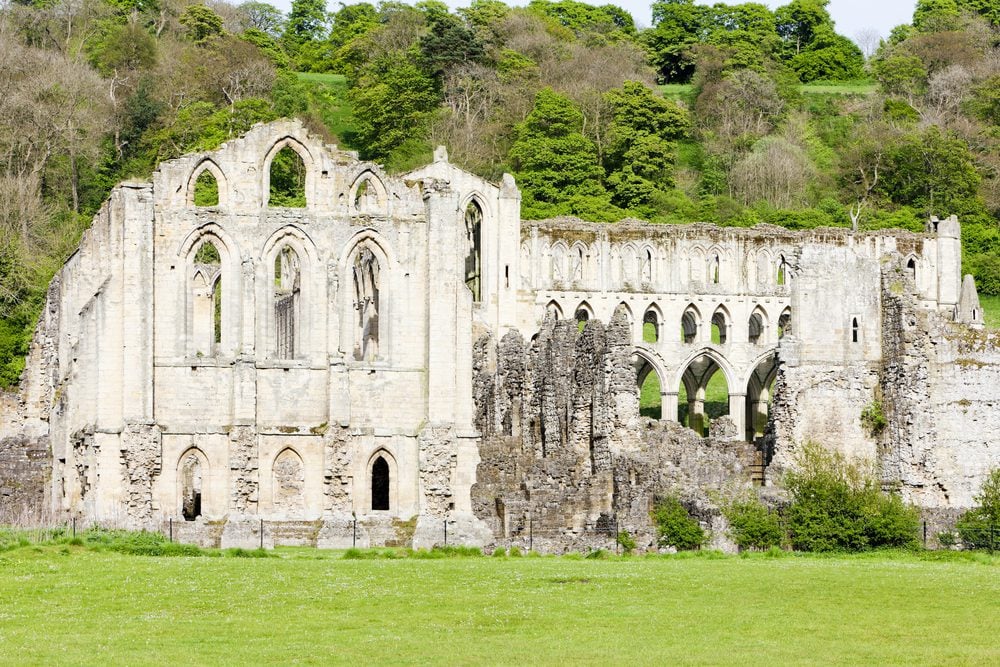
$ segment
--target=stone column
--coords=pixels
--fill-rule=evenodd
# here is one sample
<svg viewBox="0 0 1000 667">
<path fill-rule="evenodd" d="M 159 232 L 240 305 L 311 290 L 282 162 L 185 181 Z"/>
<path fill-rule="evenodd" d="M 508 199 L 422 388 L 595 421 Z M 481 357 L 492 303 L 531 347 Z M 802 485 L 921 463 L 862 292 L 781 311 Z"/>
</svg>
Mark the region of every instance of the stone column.
<svg viewBox="0 0 1000 667">
<path fill-rule="evenodd" d="M 737 433 L 741 434 L 745 432 L 746 406 L 746 393 L 737 393 L 729 392 L 729 414 L 730 418 L 737 427 Z"/>
</svg>

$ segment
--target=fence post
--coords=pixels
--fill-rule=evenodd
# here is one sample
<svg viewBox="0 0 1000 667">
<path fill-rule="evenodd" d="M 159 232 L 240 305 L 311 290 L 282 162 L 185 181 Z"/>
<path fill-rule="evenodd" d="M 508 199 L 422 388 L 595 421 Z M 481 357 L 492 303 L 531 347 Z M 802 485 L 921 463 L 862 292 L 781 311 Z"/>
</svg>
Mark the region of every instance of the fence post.
<svg viewBox="0 0 1000 667">
<path fill-rule="evenodd" d="M 529 517 L 529 552 L 533 550 L 533 518 L 530 514 Z"/>
<path fill-rule="evenodd" d="M 76 517 L 74 516 L 72 520 L 72 535 L 74 539 L 76 536 Z"/>
<path fill-rule="evenodd" d="M 352 548 L 356 547 L 356 535 L 357 537 L 356 528 L 356 515 L 352 520 Z"/>
<path fill-rule="evenodd" d="M 173 540 L 172 517 L 168 519 L 168 524 L 169 538 L 168 538 L 170 542 L 174 542 L 173 541 Z"/>
<path fill-rule="evenodd" d="M 448 520 L 447 522 L 447 517 L 445 517 L 444 522 L 444 545 L 447 546 L 448 542 L 447 530 Z"/>
<path fill-rule="evenodd" d="M 925 519 L 922 523 L 923 523 L 923 545 L 926 550 L 927 547 L 927 523 Z"/>
<path fill-rule="evenodd" d="M 264 545 L 264 529 L 263 520 L 261 517 L 259 525 L 260 530 L 259 543 L 259 548 L 263 551 Z"/>
<path fill-rule="evenodd" d="M 620 528 L 618 523 L 617 516 L 615 516 L 615 551 L 616 555 L 619 555 L 620 539 Z"/>
</svg>

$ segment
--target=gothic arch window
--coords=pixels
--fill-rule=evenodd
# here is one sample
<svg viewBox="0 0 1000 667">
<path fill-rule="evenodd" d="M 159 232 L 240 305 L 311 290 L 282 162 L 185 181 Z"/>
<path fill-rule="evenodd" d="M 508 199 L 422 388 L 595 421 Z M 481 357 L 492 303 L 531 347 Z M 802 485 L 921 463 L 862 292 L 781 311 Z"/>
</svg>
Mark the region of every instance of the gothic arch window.
<svg viewBox="0 0 1000 667">
<path fill-rule="evenodd" d="M 634 285 L 637 279 L 636 271 L 638 267 L 638 255 L 636 249 L 630 245 L 626 245 L 622 251 L 622 263 L 623 281 L 629 285 Z"/>
<path fill-rule="evenodd" d="M 585 253 L 582 245 L 576 244 L 573 249 L 571 255 L 570 281 L 578 283 L 583 281 L 585 274 Z"/>
<path fill-rule="evenodd" d="M 386 188 L 380 178 L 370 171 L 365 171 L 355 180 L 350 192 L 350 202 L 352 214 L 371 216 L 383 216 L 388 214 L 388 196 Z"/>
<path fill-rule="evenodd" d="M 652 283 L 653 277 L 653 255 L 652 251 L 648 246 L 641 251 L 639 258 L 639 275 L 641 283 L 647 285 Z"/>
<path fill-rule="evenodd" d="M 382 290 L 382 270 L 377 256 L 368 244 L 362 244 L 355 255 L 352 270 L 354 297 L 353 307 L 356 315 L 356 322 L 353 353 L 356 360 L 373 361 L 380 356 L 380 316 L 383 305 Z"/>
<path fill-rule="evenodd" d="M 585 302 L 581 302 L 575 311 L 574 318 L 577 323 L 578 329 L 582 332 L 587 322 L 591 319 L 592 315 L 590 306 Z"/>
<path fill-rule="evenodd" d="M 565 280 L 565 269 L 566 249 L 561 243 L 557 243 L 552 247 L 551 254 L 551 279 L 553 284 L 561 282 Z"/>
<path fill-rule="evenodd" d="M 273 269 L 273 293 L 275 356 L 279 359 L 293 359 L 301 353 L 301 267 L 299 255 L 294 249 L 286 245 L 276 252 Z"/>
<path fill-rule="evenodd" d="M 391 498 L 391 473 L 389 464 L 384 456 L 380 454 L 376 457 L 372 463 L 370 472 L 371 490 L 371 509 L 375 511 L 387 511 L 391 509 L 390 496 Z"/>
<path fill-rule="evenodd" d="M 207 465 L 203 455 L 198 449 L 190 449 L 181 456 L 178 465 L 178 479 L 181 515 L 185 521 L 193 521 L 203 514 L 205 483 L 207 475 Z"/>
<path fill-rule="evenodd" d="M 227 185 L 224 174 L 214 162 L 209 159 L 205 159 L 193 170 L 189 179 L 187 189 L 187 205 L 198 207 L 213 207 L 226 203 Z"/>
<path fill-rule="evenodd" d="M 682 315 L 681 326 L 681 334 L 682 342 L 689 344 L 697 342 L 699 321 L 700 317 L 698 312 L 693 306 L 689 306 Z"/>
<path fill-rule="evenodd" d="M 467 250 L 465 261 L 465 282 L 473 296 L 473 302 L 481 302 L 482 256 L 481 238 L 483 219 L 483 210 L 479 203 L 474 199 L 466 206 L 465 217 L 466 246 Z"/>
<path fill-rule="evenodd" d="M 779 339 L 790 333 L 792 328 L 791 321 L 791 308 L 786 308 L 779 317 L 778 322 L 778 335 Z"/>
<path fill-rule="evenodd" d="M 761 344 L 764 334 L 765 324 L 761 313 L 755 311 L 750 317 L 748 323 L 748 339 L 751 344 Z"/>
<path fill-rule="evenodd" d="M 222 339 L 224 313 L 223 304 L 223 277 L 221 256 L 214 241 L 206 238 L 192 255 L 190 291 L 191 307 L 191 333 L 195 355 L 201 356 L 214 356 L 218 354 Z"/>
<path fill-rule="evenodd" d="M 906 264 L 906 268 L 912 280 L 916 281 L 916 261 L 914 257 L 910 257 Z"/>
<path fill-rule="evenodd" d="M 858 319 L 853 317 L 851 327 L 852 343 L 858 343 L 860 339 L 860 333 Z"/>
<path fill-rule="evenodd" d="M 301 512 L 304 508 L 305 470 L 302 459 L 294 450 L 289 447 L 281 451 L 276 457 L 272 466 L 272 491 L 273 505 L 275 510 L 286 512 Z"/>
<path fill-rule="evenodd" d="M 789 266 L 784 255 L 780 255 L 778 263 L 777 276 L 776 283 L 780 286 L 790 285 L 792 277 L 790 271 Z"/>
<path fill-rule="evenodd" d="M 193 204 L 197 207 L 211 207 L 219 205 L 219 184 L 217 179 L 210 170 L 204 168 L 195 180 L 193 191 Z"/>
<path fill-rule="evenodd" d="M 728 323 L 729 319 L 724 309 L 720 308 L 713 314 L 711 322 L 712 326 L 712 342 L 722 345 L 726 344 L 728 337 Z"/>
<path fill-rule="evenodd" d="M 291 144 L 286 144 L 276 152 L 269 163 L 269 187 L 268 206 L 275 207 L 304 208 L 307 204 L 306 193 L 307 167 L 301 154 L 293 148 Z"/>
<path fill-rule="evenodd" d="M 714 284 L 720 284 L 720 277 L 721 267 L 719 253 L 713 253 L 709 258 L 707 268 L 707 282 Z"/>
<path fill-rule="evenodd" d="M 660 331 L 660 319 L 654 309 L 648 309 L 643 316 L 643 342 L 654 343 L 659 341 Z"/>
<path fill-rule="evenodd" d="M 547 304 L 545 313 L 546 317 L 552 317 L 557 320 L 561 320 L 563 316 L 562 308 L 560 306 L 557 301 L 553 300 Z"/>
</svg>

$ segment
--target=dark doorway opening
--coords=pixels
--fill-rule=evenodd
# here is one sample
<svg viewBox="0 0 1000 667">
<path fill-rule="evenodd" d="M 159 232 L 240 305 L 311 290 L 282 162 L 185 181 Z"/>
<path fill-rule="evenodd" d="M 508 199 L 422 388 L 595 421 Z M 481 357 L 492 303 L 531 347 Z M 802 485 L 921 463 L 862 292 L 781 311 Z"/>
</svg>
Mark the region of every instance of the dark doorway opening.
<svg viewBox="0 0 1000 667">
<path fill-rule="evenodd" d="M 390 488 L 390 476 L 388 463 L 380 456 L 374 462 L 372 468 L 372 484 L 371 488 L 372 496 L 372 510 L 390 510 L 389 492 Z"/>
</svg>

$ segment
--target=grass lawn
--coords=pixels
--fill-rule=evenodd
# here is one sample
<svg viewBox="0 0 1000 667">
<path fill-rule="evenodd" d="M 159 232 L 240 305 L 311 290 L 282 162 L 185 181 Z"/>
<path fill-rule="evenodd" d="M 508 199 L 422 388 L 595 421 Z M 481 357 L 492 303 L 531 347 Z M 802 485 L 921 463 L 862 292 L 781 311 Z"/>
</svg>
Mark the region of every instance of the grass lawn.
<svg viewBox="0 0 1000 667">
<path fill-rule="evenodd" d="M 308 84 L 309 108 L 320 117 L 332 134 L 336 136 L 342 147 L 350 148 L 349 138 L 354 129 L 353 109 L 347 97 L 347 83 L 344 75 L 323 73 L 297 73 L 298 79 Z"/>
<path fill-rule="evenodd" d="M 1000 558 L 972 560 L 903 554 L 826 557 L 800 556 L 618 558 L 605 560 L 558 558 L 455 558 L 435 560 L 343 560 L 335 552 L 279 549 L 279 559 L 132 556 L 65 545 L 13 549 L 0 555 L 0 664 L 373 664 L 873 664 L 996 664 L 1000 659 Z"/>
<path fill-rule="evenodd" d="M 852 81 L 840 83 L 823 83 L 803 84 L 799 86 L 799 92 L 808 95 L 866 95 L 874 93 L 878 86 L 872 81 Z M 689 84 L 664 84 L 656 87 L 664 97 L 674 100 L 688 99 L 693 91 L 693 86 Z"/>
<path fill-rule="evenodd" d="M 982 307 L 986 326 L 993 329 L 1000 328 L 1000 296 L 980 296 L 980 303 Z"/>
</svg>

